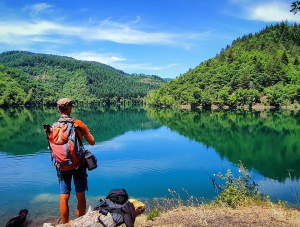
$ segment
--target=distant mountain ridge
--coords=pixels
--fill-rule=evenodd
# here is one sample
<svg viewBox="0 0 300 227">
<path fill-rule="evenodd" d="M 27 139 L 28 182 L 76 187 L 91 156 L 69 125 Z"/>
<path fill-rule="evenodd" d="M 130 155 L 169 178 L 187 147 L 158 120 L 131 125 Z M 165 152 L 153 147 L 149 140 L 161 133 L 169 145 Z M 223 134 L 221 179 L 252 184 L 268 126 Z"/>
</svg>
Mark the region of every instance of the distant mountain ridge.
<svg viewBox="0 0 300 227">
<path fill-rule="evenodd" d="M 233 41 L 231 46 L 228 46 L 224 49 L 214 58 L 207 60 L 188 72 L 164 85 L 160 89 L 149 94 L 145 99 L 148 104 L 155 106 L 167 106 L 172 107 L 180 105 L 204 106 L 209 107 L 214 104 L 221 106 L 229 106 L 234 107 L 246 105 L 251 106 L 257 103 L 276 106 L 287 105 L 296 103 L 300 103 L 300 24 L 289 25 L 286 21 L 282 23 L 270 26 L 255 34 L 246 35 Z"/>
<path fill-rule="evenodd" d="M 59 97 L 66 96 L 78 102 L 88 103 L 93 102 L 109 103 L 130 102 L 141 102 L 143 97 L 150 91 L 159 88 L 166 81 L 158 76 L 138 75 L 131 75 L 107 65 L 98 62 L 84 61 L 77 60 L 69 57 L 45 54 L 39 54 L 22 51 L 8 51 L 0 54 L 0 63 L 5 65 L 0 67 L 0 78 L 2 82 L 0 89 L 0 105 L 17 105 L 28 104 L 32 105 L 39 104 L 50 104 L 55 102 Z"/>
</svg>

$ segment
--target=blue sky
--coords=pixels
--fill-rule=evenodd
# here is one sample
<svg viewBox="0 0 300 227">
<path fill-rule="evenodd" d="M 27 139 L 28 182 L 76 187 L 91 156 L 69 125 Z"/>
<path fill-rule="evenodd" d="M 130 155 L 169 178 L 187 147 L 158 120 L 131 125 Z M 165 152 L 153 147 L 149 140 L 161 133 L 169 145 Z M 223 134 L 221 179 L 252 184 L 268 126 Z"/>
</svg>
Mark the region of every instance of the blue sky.
<svg viewBox="0 0 300 227">
<path fill-rule="evenodd" d="M 252 0 L 213 0 L 207 1 L 197 0 L 66 0 L 40 1 L 0 0 L 0 52 L 12 50 L 24 50 L 39 53 L 54 54 L 68 56 L 83 60 L 99 61 L 129 73 L 141 73 L 158 75 L 162 77 L 174 78 L 212 57 L 238 37 L 261 30 L 267 25 L 287 20 L 292 23 L 300 21 L 300 14 L 293 15 L 290 11 L 291 0 L 268 0 L 264 1 Z"/>
</svg>

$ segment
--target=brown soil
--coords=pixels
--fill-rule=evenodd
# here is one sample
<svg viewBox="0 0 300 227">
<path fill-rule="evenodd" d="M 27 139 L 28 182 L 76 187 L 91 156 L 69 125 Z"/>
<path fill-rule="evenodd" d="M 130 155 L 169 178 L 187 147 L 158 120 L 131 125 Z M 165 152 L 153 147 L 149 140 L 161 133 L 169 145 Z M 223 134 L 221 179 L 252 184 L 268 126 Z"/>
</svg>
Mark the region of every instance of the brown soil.
<svg viewBox="0 0 300 227">
<path fill-rule="evenodd" d="M 276 206 L 272 207 L 253 206 L 249 207 L 242 207 L 237 209 L 225 208 L 215 208 L 199 207 L 195 208 L 191 207 L 181 207 L 166 213 L 162 213 L 161 216 L 147 222 L 145 214 L 137 218 L 135 226 L 149 227 L 162 226 L 191 226 L 195 226 L 199 227 L 203 226 L 216 227 L 228 227 L 249 226 L 253 227 L 262 226 L 278 226 L 283 227 L 287 226 L 292 227 L 300 226 L 300 211 L 292 209 L 282 208 Z"/>
</svg>

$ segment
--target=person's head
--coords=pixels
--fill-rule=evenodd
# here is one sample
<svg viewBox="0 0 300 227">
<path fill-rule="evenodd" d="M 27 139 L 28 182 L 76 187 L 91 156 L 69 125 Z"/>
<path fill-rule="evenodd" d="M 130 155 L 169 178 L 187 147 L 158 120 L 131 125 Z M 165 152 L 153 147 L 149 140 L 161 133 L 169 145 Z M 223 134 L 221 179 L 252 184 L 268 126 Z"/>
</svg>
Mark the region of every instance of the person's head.
<svg viewBox="0 0 300 227">
<path fill-rule="evenodd" d="M 62 98 L 57 101 L 57 109 L 63 114 L 70 115 L 72 110 L 72 104 L 73 104 L 71 100 L 68 98 Z"/>
</svg>

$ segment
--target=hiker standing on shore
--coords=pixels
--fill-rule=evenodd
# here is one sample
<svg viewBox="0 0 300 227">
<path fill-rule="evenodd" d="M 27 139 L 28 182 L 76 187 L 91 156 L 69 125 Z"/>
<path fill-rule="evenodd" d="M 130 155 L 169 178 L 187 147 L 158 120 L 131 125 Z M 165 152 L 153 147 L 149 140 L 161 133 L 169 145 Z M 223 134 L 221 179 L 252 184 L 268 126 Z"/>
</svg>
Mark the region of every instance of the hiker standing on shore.
<svg viewBox="0 0 300 227">
<path fill-rule="evenodd" d="M 57 108 L 61 114 L 60 118 L 51 126 L 48 138 L 50 149 L 55 160 L 55 164 L 59 180 L 60 198 L 60 210 L 62 222 L 66 224 L 69 220 L 69 208 L 68 203 L 70 196 L 72 178 L 73 178 L 77 200 L 77 209 L 76 211 L 77 217 L 83 216 L 86 211 L 86 205 L 85 190 L 87 190 L 87 182 L 86 165 L 84 157 L 84 149 L 82 145 L 82 137 L 84 137 L 90 145 L 94 145 L 95 141 L 88 127 L 81 121 L 70 117 L 72 109 L 72 101 L 67 98 L 62 98 L 57 101 Z"/>
</svg>

